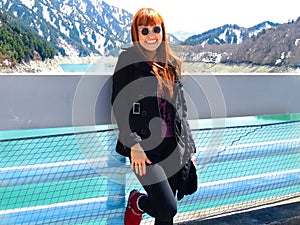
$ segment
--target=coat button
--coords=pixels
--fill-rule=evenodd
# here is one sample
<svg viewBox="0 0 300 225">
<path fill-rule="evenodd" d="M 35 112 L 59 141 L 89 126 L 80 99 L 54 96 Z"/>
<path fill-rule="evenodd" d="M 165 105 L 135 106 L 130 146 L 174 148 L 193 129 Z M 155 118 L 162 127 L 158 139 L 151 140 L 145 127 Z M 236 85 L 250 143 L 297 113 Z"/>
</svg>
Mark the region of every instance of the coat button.
<svg viewBox="0 0 300 225">
<path fill-rule="evenodd" d="M 141 114 L 143 117 L 147 116 L 147 111 L 145 110 L 144 109 L 141 113 Z"/>
<path fill-rule="evenodd" d="M 141 129 L 140 131 L 142 135 L 145 135 L 146 133 L 146 129 Z"/>
</svg>

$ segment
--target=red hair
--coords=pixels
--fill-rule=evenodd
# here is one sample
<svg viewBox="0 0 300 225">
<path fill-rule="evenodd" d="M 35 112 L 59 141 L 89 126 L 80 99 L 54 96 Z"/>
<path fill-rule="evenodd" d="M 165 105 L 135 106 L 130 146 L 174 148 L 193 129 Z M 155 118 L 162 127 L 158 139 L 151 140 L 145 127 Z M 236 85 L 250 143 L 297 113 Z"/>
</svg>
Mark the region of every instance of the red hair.
<svg viewBox="0 0 300 225">
<path fill-rule="evenodd" d="M 159 82 L 159 89 L 162 93 L 165 85 L 169 91 L 170 96 L 173 96 L 173 84 L 176 79 L 178 79 L 181 72 L 181 62 L 174 54 L 169 47 L 168 40 L 163 19 L 159 12 L 151 8 L 141 8 L 137 12 L 133 18 L 131 29 L 131 35 L 132 41 L 135 46 L 138 50 L 138 51 L 143 57 L 147 59 L 144 49 L 140 46 L 139 41 L 138 26 L 154 26 L 160 24 L 162 29 L 162 41 L 161 45 L 157 48 L 157 57 L 153 63 L 152 61 L 152 68 Z"/>
</svg>

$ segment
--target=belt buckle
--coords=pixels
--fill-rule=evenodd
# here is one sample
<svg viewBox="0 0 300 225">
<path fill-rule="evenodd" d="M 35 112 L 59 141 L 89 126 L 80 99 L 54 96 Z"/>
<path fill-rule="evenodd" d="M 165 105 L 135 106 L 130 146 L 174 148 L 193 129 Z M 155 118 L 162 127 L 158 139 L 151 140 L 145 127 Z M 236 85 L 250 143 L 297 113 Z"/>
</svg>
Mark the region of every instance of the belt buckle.
<svg viewBox="0 0 300 225">
<path fill-rule="evenodd" d="M 135 115 L 139 115 L 140 113 L 140 103 L 138 103 L 134 102 L 132 108 L 132 113 Z"/>
</svg>

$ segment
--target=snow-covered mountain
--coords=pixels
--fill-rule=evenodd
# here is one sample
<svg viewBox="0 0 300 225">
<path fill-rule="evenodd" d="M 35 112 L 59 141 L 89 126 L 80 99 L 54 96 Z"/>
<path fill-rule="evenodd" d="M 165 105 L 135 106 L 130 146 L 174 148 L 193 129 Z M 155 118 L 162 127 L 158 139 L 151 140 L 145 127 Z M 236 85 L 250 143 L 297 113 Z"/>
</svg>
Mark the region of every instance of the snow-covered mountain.
<svg viewBox="0 0 300 225">
<path fill-rule="evenodd" d="M 179 31 L 175 31 L 177 32 L 171 33 L 180 41 L 184 41 L 188 38 L 196 34 L 195 32 Z"/>
<path fill-rule="evenodd" d="M 227 24 L 223 26 L 216 28 L 210 30 L 201 34 L 194 35 L 186 39 L 183 43 L 183 44 L 188 45 L 197 45 L 202 44 L 200 45 L 211 44 L 239 44 L 244 41 L 244 40 L 265 30 L 278 26 L 279 24 L 267 21 L 259 24 L 255 26 L 248 28 L 241 27 L 237 25 L 233 25 Z"/>
<path fill-rule="evenodd" d="M 39 33 L 43 37 L 54 45 L 60 51 L 62 55 L 79 56 L 83 56 L 92 54 L 99 55 L 108 55 L 117 56 L 121 47 L 125 47 L 131 44 L 130 28 L 133 15 L 122 9 L 108 5 L 104 0 L 6 0 L 0 0 L 0 8 L 6 11 L 20 19 Z M 242 42 L 246 39 L 263 31 L 279 25 L 271 22 L 264 22 L 250 28 L 244 28 L 237 25 L 227 25 L 212 29 L 206 32 L 188 37 L 186 32 L 168 34 L 169 42 L 174 45 L 182 44 L 182 39 L 184 45 L 215 44 L 238 44 Z"/>
<path fill-rule="evenodd" d="M 91 54 L 106 55 L 117 55 L 120 47 L 126 46 L 130 41 L 130 28 L 132 15 L 126 11 L 109 5 L 101 0 L 13 0 L 1 0 L 0 7 L 14 15 L 33 28 L 42 36 L 59 48 L 60 52 L 67 55 L 78 55 L 82 56 Z"/>
</svg>

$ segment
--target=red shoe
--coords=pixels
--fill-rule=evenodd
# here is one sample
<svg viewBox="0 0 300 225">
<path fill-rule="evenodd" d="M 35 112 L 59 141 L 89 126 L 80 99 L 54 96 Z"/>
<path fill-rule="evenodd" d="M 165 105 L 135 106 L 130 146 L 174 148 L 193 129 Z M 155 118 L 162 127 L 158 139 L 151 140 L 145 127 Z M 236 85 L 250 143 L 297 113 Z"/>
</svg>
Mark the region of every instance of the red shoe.
<svg viewBox="0 0 300 225">
<path fill-rule="evenodd" d="M 143 195 L 139 191 L 135 190 L 131 191 L 129 196 L 127 205 L 125 213 L 124 222 L 125 225 L 140 225 L 142 218 L 142 212 L 138 209 L 137 202 L 138 198 Z"/>
</svg>

